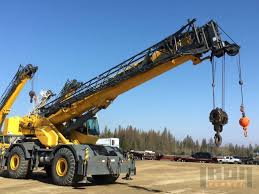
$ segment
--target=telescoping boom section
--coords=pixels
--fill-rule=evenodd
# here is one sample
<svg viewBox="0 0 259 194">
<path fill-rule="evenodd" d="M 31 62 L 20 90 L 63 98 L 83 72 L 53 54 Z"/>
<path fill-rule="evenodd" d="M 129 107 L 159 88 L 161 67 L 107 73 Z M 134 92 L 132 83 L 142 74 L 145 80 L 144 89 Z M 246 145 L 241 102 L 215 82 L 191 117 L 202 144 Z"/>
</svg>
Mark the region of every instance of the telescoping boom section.
<svg viewBox="0 0 259 194">
<path fill-rule="evenodd" d="M 5 135 L 12 134 L 16 136 L 15 141 L 11 143 L 7 151 L 2 155 L 1 166 L 7 166 L 9 176 L 13 178 L 23 178 L 33 169 L 39 167 L 43 167 L 52 178 L 54 183 L 60 185 L 70 185 L 81 180 L 87 176 L 91 176 L 94 183 L 114 183 L 121 173 L 127 173 L 126 178 L 129 178 L 132 173 L 136 173 L 135 163 L 130 154 L 125 157 L 118 148 L 107 146 L 96 145 L 99 135 L 99 129 L 96 114 L 99 111 L 108 107 L 119 95 L 188 61 L 192 61 L 195 65 L 200 63 L 204 60 L 216 57 L 221 57 L 227 54 L 234 57 L 239 51 L 239 45 L 222 40 L 218 25 L 215 21 L 211 21 L 200 27 L 195 26 L 195 20 L 191 20 L 176 32 L 163 40 L 88 81 L 84 83 L 73 80 L 67 82 L 59 94 L 52 100 L 47 100 L 54 94 L 48 90 L 48 96 L 41 101 L 29 115 L 13 119 L 9 118 L 5 128 Z M 16 164 L 23 164 L 22 168 Z"/>
</svg>

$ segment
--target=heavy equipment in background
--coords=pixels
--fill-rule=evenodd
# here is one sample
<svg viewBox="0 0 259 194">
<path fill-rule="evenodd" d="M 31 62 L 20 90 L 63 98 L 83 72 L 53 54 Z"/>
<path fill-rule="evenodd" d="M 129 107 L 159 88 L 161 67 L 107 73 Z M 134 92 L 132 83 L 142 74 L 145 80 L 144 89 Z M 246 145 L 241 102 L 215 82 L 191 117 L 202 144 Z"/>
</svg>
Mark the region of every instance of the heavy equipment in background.
<svg viewBox="0 0 259 194">
<path fill-rule="evenodd" d="M 9 148 L 10 146 L 10 139 L 14 140 L 15 138 L 15 134 L 11 136 L 8 135 L 9 132 L 7 131 L 2 132 L 1 129 L 6 120 L 6 124 L 9 124 L 8 119 L 7 117 L 11 109 L 11 108 L 19 94 L 24 87 L 28 80 L 32 79 L 38 68 L 33 66 L 30 64 L 25 66 L 25 67 L 20 65 L 15 75 L 6 89 L 0 99 L 0 165 L 4 158 L 5 150 Z M 15 120 L 15 116 L 13 119 Z M 14 123 L 9 123 L 12 124 Z"/>
<path fill-rule="evenodd" d="M 2 136 L 2 133 L 6 135 L 10 132 L 6 131 L 2 132 L 1 129 L 3 125 L 5 120 L 7 120 L 6 124 L 8 124 L 8 118 L 6 118 L 10 112 L 11 108 L 19 94 L 22 90 L 27 82 L 32 79 L 38 68 L 39 67 L 35 67 L 30 64 L 29 65 L 23 66 L 20 65 L 15 75 L 6 89 L 0 99 L 0 148 L 2 152 L 6 147 L 9 147 L 9 141 L 10 137 L 8 136 Z M 6 142 L 8 144 L 2 144 Z M 16 135 L 12 136 L 13 137 Z"/>
<path fill-rule="evenodd" d="M 108 107 L 119 95 L 163 73 L 188 61 L 192 61 L 195 66 L 205 60 L 211 60 L 215 57 L 219 58 L 229 54 L 231 57 L 239 53 L 239 45 L 222 40 L 218 26 L 216 22 L 211 21 L 200 27 L 195 26 L 195 20 L 191 20 L 176 32 L 163 40 L 88 81 L 84 83 L 73 80 L 67 82 L 59 94 L 51 100 L 52 92 L 48 91 L 42 100 L 29 115 L 22 117 L 13 117 L 5 120 L 5 126 L 3 130 L 3 136 L 16 137 L 14 142 L 10 142 L 9 146 L 2 155 L 1 166 L 7 168 L 8 175 L 12 178 L 23 178 L 27 176 L 29 172 L 38 167 L 44 167 L 47 173 L 52 176 L 53 182 L 58 185 L 70 185 L 87 177 L 91 176 L 91 180 L 96 183 L 112 183 L 116 181 L 120 174 L 127 173 L 135 173 L 136 169 L 134 163 L 130 158 L 125 158 L 122 153 L 118 148 L 109 146 L 96 145 L 99 133 L 98 121 L 96 115 L 97 112 Z M 215 130 L 222 130 L 222 128 L 216 127 Z"/>
</svg>

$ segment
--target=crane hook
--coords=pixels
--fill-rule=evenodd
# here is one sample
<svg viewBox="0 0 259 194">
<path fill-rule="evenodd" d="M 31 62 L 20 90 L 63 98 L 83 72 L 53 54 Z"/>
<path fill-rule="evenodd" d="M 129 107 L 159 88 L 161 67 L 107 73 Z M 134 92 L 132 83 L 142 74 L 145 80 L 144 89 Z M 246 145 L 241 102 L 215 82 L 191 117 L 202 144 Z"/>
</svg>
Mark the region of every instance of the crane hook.
<svg viewBox="0 0 259 194">
<path fill-rule="evenodd" d="M 219 132 L 217 132 L 214 137 L 214 141 L 216 146 L 219 147 L 222 143 L 222 138 Z"/>
<path fill-rule="evenodd" d="M 31 90 L 29 93 L 30 101 L 30 103 L 32 103 L 34 99 L 35 104 L 37 100 L 37 96 L 35 92 L 36 91 Z"/>
<path fill-rule="evenodd" d="M 215 108 L 210 112 L 210 116 L 209 119 L 213 126 L 214 126 L 214 130 L 216 133 L 214 137 L 215 142 L 216 146 L 220 146 L 222 142 L 222 138 L 220 134 L 223 130 L 223 126 L 228 123 L 228 116 L 226 112 L 223 109 L 219 108 Z"/>
</svg>

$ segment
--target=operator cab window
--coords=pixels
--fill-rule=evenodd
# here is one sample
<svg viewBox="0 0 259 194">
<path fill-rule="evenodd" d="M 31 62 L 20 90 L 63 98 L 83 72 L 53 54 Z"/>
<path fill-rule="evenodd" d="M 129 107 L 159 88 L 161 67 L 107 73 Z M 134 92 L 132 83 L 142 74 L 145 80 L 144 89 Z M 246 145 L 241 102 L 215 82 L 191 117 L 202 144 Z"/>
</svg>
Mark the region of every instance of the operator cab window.
<svg viewBox="0 0 259 194">
<path fill-rule="evenodd" d="M 84 122 L 81 127 L 77 128 L 76 130 L 80 132 L 81 133 L 88 135 L 90 135 L 99 136 L 100 134 L 98 121 L 99 120 L 95 117 L 88 119 L 85 121 Z"/>
<path fill-rule="evenodd" d="M 90 118 L 92 119 L 88 119 L 85 123 L 85 125 L 87 129 L 88 134 L 91 135 L 98 135 L 100 134 L 98 121 L 97 118 Z"/>
</svg>

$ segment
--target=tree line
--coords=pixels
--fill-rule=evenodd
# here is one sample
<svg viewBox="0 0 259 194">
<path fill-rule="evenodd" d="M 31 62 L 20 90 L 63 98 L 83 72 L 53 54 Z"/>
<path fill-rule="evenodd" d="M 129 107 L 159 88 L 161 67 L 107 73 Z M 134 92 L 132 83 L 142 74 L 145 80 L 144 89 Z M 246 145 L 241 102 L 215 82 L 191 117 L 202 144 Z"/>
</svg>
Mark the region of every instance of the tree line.
<svg viewBox="0 0 259 194">
<path fill-rule="evenodd" d="M 249 146 L 228 144 L 218 147 L 215 146 L 213 138 L 207 139 L 203 138 L 201 141 L 195 140 L 188 134 L 183 140 L 176 139 L 174 135 L 166 128 L 161 131 L 153 130 L 153 129 L 146 131 L 130 126 L 124 127 L 120 126 L 112 131 L 107 127 L 102 131 L 100 137 L 105 138 L 112 138 L 112 137 L 120 139 L 120 148 L 125 151 L 132 150 L 150 150 L 154 151 L 158 153 L 172 155 L 190 155 L 193 153 L 201 151 L 204 152 L 210 152 L 214 155 L 220 156 L 221 155 L 252 156 L 255 152 L 259 152 L 259 146 L 257 145 L 252 146 L 251 143 Z"/>
</svg>

